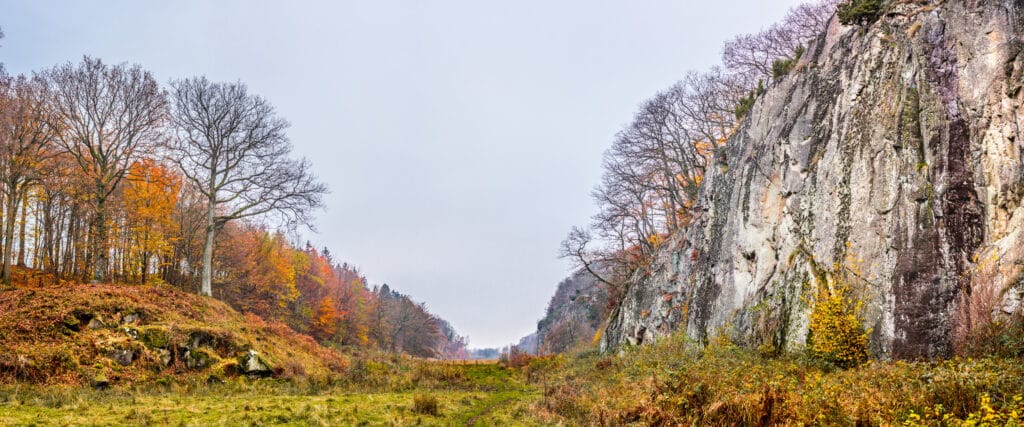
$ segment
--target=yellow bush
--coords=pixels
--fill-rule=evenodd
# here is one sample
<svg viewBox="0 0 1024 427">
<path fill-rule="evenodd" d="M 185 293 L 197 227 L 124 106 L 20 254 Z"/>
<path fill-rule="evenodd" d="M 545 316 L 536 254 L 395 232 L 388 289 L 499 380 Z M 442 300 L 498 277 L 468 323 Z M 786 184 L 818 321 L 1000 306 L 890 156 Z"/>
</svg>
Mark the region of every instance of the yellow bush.
<svg viewBox="0 0 1024 427">
<path fill-rule="evenodd" d="M 862 304 L 853 299 L 848 284 L 843 281 L 836 281 L 830 290 L 828 286 L 820 286 L 810 318 L 808 341 L 808 349 L 814 357 L 842 368 L 857 366 L 868 359 L 868 333 L 863 326 L 860 314 Z"/>
</svg>

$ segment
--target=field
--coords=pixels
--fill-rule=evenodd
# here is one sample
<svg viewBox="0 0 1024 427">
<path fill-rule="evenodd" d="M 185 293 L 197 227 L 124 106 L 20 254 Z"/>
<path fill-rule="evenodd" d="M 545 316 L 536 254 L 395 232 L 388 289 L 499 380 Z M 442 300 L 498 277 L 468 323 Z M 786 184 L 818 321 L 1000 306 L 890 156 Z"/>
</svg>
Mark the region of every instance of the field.
<svg viewBox="0 0 1024 427">
<path fill-rule="evenodd" d="M 239 377 L 224 384 L 188 383 L 105 390 L 95 390 L 79 387 L 50 387 L 7 386 L 0 390 L 0 425 L 171 425 L 194 426 L 223 425 L 534 425 L 543 423 L 531 417 L 530 407 L 541 398 L 538 389 L 521 381 L 512 370 L 493 364 L 449 364 L 441 362 L 411 362 L 408 370 L 384 384 L 370 385 L 376 379 L 370 379 L 361 385 L 353 383 L 325 384 L 265 379 L 255 380 Z M 432 408 L 431 401 L 436 401 L 436 410 Z"/>
</svg>

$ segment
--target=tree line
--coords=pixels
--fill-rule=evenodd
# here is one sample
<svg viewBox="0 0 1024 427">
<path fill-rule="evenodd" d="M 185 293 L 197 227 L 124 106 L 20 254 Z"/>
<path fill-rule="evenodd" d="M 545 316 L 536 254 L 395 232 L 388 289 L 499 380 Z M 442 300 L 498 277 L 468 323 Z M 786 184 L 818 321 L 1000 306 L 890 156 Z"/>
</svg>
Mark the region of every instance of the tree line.
<svg viewBox="0 0 1024 427">
<path fill-rule="evenodd" d="M 835 12 L 838 0 L 824 0 L 792 7 L 782 20 L 759 32 L 737 36 L 724 44 L 721 64 L 706 71 L 686 73 L 682 79 L 643 102 L 629 124 L 616 134 L 611 146 L 604 155 L 602 180 L 591 194 L 600 209 L 588 227 L 574 227 L 562 243 L 559 254 L 572 260 L 610 290 L 609 304 L 616 305 L 628 280 L 637 273 L 642 273 L 661 244 L 676 231 L 686 227 L 701 213 L 695 201 L 716 149 L 724 144 L 735 132 L 765 87 L 795 69 L 808 42 L 822 34 Z"/>
<path fill-rule="evenodd" d="M 26 75 L 10 76 L 0 63 L 0 273 L 3 287 L 11 287 L 15 267 L 34 269 L 69 287 L 75 282 L 164 284 L 224 300 L 239 310 L 282 321 L 326 343 L 370 347 L 425 356 L 449 356 L 464 351 L 466 339 L 457 335 L 448 323 L 429 313 L 425 306 L 385 287 L 370 289 L 356 269 L 331 259 L 329 252 L 291 243 L 272 225 L 286 229 L 312 225 L 312 214 L 322 207 L 327 187 L 315 177 L 307 160 L 294 156 L 286 131 L 289 124 L 264 97 L 251 93 L 243 82 L 213 82 L 201 76 L 174 80 L 162 86 L 147 69 L 131 64 L 112 64 L 87 56 L 80 61 L 64 63 Z"/>
</svg>

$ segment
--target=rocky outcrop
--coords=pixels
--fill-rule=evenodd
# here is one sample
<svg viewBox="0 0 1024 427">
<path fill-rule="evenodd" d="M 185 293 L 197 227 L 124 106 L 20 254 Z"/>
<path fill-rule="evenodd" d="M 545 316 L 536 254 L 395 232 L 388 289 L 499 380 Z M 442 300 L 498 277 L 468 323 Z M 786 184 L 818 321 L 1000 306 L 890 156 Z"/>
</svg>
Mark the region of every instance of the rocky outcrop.
<svg viewBox="0 0 1024 427">
<path fill-rule="evenodd" d="M 699 196 L 696 222 L 663 246 L 650 270 L 636 277 L 620 306 L 613 312 L 602 342 L 602 348 L 649 342 L 678 329 L 701 344 L 720 333 L 753 347 L 765 345 L 792 350 L 805 344 L 812 291 L 823 275 L 834 273 L 853 278 L 871 334 L 872 353 L 882 357 L 933 357 L 949 355 L 958 297 L 988 286 L 1000 297 L 1000 311 L 1020 311 L 1024 229 L 1021 109 L 1024 75 L 1021 2 L 1009 0 L 965 1 L 921 5 L 916 2 L 893 2 L 885 16 L 869 26 L 844 26 L 834 19 L 826 33 L 813 42 L 794 70 L 772 84 L 728 143 L 716 153 Z"/>
<path fill-rule="evenodd" d="M 606 286 L 584 269 L 578 269 L 560 283 L 548 304 L 545 315 L 538 323 L 537 331 L 526 339 L 532 336 L 534 340 L 532 352 L 544 354 L 565 352 L 578 345 L 591 343 L 596 332 L 603 327 L 608 314 L 609 297 Z M 524 350 L 531 351 L 527 348 L 522 341 L 519 347 Z M 603 270 L 599 269 L 603 275 Z"/>
</svg>

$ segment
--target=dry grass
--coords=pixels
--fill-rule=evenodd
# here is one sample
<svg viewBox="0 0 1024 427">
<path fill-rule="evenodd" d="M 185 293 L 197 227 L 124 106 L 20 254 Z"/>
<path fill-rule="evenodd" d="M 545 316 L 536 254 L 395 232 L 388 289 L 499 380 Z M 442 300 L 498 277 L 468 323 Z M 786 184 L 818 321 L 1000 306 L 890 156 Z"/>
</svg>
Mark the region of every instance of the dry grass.
<svg viewBox="0 0 1024 427">
<path fill-rule="evenodd" d="M 323 378 L 346 370 L 348 359 L 336 351 L 322 347 L 311 338 L 293 331 L 284 324 L 266 321 L 254 315 L 242 315 L 218 300 L 181 292 L 169 287 L 107 284 L 87 285 L 61 281 L 27 270 L 19 270 L 13 288 L 0 292 L 0 383 L 25 382 L 40 384 L 62 384 L 85 385 L 102 376 L 115 385 L 154 380 L 167 376 L 229 376 L 236 373 L 234 361 L 239 354 L 253 348 L 275 369 L 274 374 L 278 376 Z M 202 355 L 206 366 L 187 366 L 185 352 L 188 348 L 194 356 Z M 130 362 L 124 365 L 117 357 L 127 353 L 131 352 Z"/>
<path fill-rule="evenodd" d="M 930 413 L 951 423 L 982 414 L 987 398 L 989 407 L 1010 417 L 1019 395 L 1024 394 L 1024 365 L 1020 359 L 1007 358 L 959 359 L 941 362 L 895 362 L 873 361 L 853 369 L 837 370 L 818 364 L 812 359 L 794 355 L 771 359 L 728 344 L 714 346 L 700 352 L 680 338 L 671 338 L 653 345 L 629 350 L 623 357 L 598 355 L 594 353 L 544 360 L 532 376 L 544 388 L 544 398 L 537 409 L 550 420 L 586 425 L 774 425 L 801 424 L 840 425 L 892 425 Z"/>
</svg>

